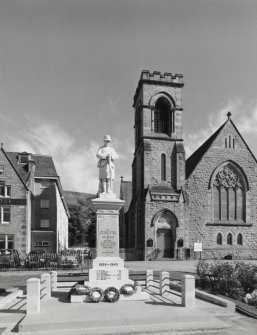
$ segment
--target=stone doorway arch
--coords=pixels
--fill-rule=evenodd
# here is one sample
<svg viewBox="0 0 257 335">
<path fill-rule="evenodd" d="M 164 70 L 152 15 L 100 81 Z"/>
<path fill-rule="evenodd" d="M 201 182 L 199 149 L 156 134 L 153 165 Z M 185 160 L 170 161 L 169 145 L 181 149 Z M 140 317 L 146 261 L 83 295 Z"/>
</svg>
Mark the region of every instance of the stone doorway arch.
<svg viewBox="0 0 257 335">
<path fill-rule="evenodd" d="M 157 259 L 159 260 L 168 258 L 171 259 L 176 257 L 175 251 L 176 243 L 176 229 L 178 226 L 178 221 L 175 215 L 169 210 L 165 209 L 158 212 L 153 218 L 152 224 L 155 228 L 155 246 L 158 251 Z"/>
</svg>

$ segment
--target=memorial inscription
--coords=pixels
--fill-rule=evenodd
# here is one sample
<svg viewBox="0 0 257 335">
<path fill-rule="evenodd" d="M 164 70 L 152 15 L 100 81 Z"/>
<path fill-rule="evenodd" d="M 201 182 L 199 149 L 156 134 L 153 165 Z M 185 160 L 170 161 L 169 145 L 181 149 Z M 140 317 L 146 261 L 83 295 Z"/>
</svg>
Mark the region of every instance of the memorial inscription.
<svg viewBox="0 0 257 335">
<path fill-rule="evenodd" d="M 119 254 L 119 247 L 118 224 L 118 215 L 112 214 L 108 215 L 98 214 L 97 217 L 98 234 L 97 235 L 97 256 L 100 257 L 117 257 Z"/>
<path fill-rule="evenodd" d="M 97 270 L 96 279 L 99 280 L 108 280 L 112 279 L 117 280 L 121 280 L 121 270 L 110 271 L 106 270 Z"/>
</svg>

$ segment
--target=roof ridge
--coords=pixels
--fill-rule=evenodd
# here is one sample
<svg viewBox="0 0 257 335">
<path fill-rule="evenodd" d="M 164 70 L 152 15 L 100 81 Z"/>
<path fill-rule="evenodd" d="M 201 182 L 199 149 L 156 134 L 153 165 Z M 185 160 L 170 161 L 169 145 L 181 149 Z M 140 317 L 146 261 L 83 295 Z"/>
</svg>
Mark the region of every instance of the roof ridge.
<svg viewBox="0 0 257 335">
<path fill-rule="evenodd" d="M 229 120 L 229 119 L 225 121 L 214 133 L 193 153 L 191 155 L 186 161 L 186 179 L 190 176 L 193 171 L 200 161 L 203 156 L 209 148 L 216 138 L 225 125 Z"/>
<path fill-rule="evenodd" d="M 29 154 L 31 154 L 32 156 L 47 157 L 51 157 L 52 159 L 52 155 L 40 154 L 29 153 Z M 6 153 L 19 154 L 24 154 L 25 152 L 13 151 L 6 151 Z M 29 152 L 26 152 L 26 153 L 27 153 Z"/>
</svg>

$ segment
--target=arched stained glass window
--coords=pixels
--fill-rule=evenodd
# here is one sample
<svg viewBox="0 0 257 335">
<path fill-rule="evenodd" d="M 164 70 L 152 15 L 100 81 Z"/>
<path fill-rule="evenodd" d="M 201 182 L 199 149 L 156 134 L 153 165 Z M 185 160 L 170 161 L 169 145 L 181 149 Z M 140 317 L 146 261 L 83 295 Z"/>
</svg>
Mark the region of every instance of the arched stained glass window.
<svg viewBox="0 0 257 335">
<path fill-rule="evenodd" d="M 222 234 L 220 233 L 218 233 L 217 238 L 217 245 L 222 245 Z"/>
<path fill-rule="evenodd" d="M 219 170 L 214 177 L 212 188 L 213 208 L 213 219 L 216 223 L 218 221 L 225 222 L 229 221 L 232 222 L 236 221 L 241 222 L 245 222 L 245 218 L 246 216 L 245 211 L 246 191 L 245 186 L 246 184 L 242 176 L 234 166 L 230 163 L 222 166 Z"/>
<path fill-rule="evenodd" d="M 166 181 L 166 158 L 165 154 L 162 154 L 161 157 L 161 181 Z"/>
<path fill-rule="evenodd" d="M 155 106 L 154 115 L 154 132 L 157 133 L 163 133 L 169 135 L 174 132 L 174 113 L 171 109 L 171 107 L 168 101 L 164 98 L 159 98 L 161 99 L 158 99 Z"/>
<path fill-rule="evenodd" d="M 240 232 L 237 236 L 237 244 L 239 245 L 243 245 L 243 237 L 241 233 Z"/>
<path fill-rule="evenodd" d="M 232 239 L 233 241 L 232 235 L 230 232 L 227 236 L 227 243 L 228 245 L 232 245 L 232 241 L 233 243 Z"/>
</svg>

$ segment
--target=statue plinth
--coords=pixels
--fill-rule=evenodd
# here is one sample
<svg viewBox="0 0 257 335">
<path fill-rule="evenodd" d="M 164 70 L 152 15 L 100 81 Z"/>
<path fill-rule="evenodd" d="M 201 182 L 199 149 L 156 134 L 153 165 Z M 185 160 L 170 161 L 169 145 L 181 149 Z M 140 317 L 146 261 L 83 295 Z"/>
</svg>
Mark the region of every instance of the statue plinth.
<svg viewBox="0 0 257 335">
<path fill-rule="evenodd" d="M 134 282 L 129 279 L 128 269 L 124 268 L 124 260 L 119 257 L 119 212 L 125 202 L 123 200 L 117 199 L 113 193 L 100 193 L 100 197 L 92 200 L 93 206 L 96 213 L 96 257 L 93 261 L 93 268 L 89 270 L 89 281 L 84 284 L 93 287 L 98 287 L 105 289 L 110 286 L 114 286 L 118 289 L 125 284 L 132 283 Z"/>
</svg>

